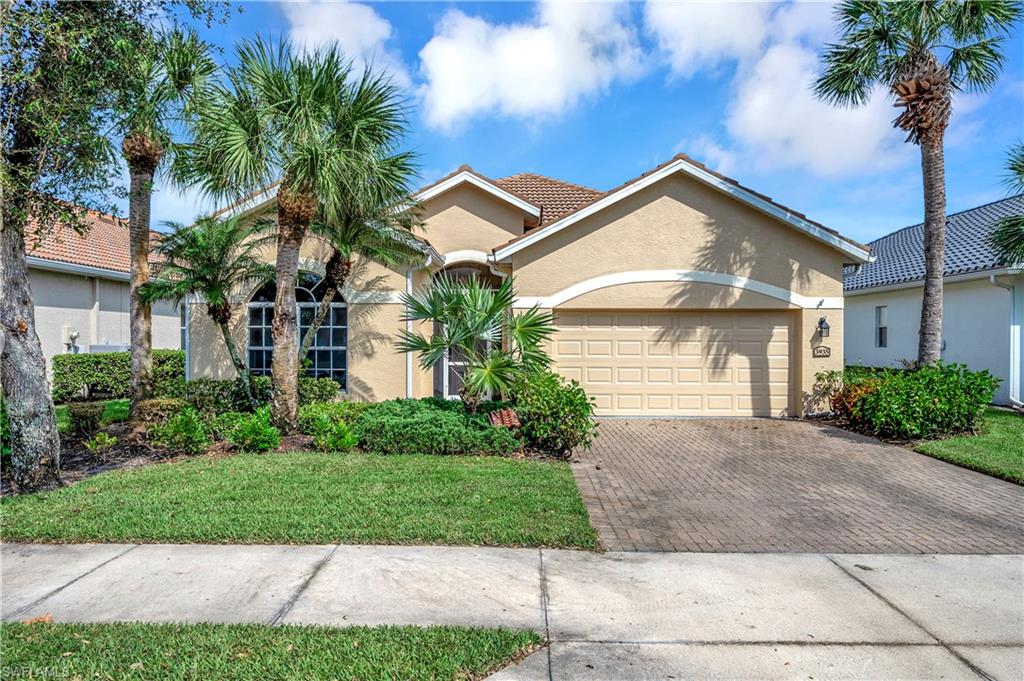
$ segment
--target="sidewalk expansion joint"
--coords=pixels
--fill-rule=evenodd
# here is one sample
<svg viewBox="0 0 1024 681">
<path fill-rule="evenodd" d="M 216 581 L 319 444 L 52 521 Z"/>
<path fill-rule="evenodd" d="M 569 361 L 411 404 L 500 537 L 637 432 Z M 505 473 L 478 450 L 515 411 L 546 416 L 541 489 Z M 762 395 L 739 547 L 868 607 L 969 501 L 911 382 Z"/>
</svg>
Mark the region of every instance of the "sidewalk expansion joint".
<svg viewBox="0 0 1024 681">
<path fill-rule="evenodd" d="M 922 624 L 858 576 L 843 566 L 830 555 L 822 554 L 829 561 L 850 578 L 859 584 L 869 592 L 933 639 L 945 650 L 969 669 L 980 678 L 986 681 L 998 681 L 991 676 L 930 631 Z"/>
<path fill-rule="evenodd" d="M 139 544 L 131 546 L 112 557 L 105 560 L 85 572 L 30 603 L 4 616 L 5 620 L 17 617 L 29 611 L 70 586 L 139 547 Z"/>
<path fill-rule="evenodd" d="M 334 555 L 341 545 L 336 543 L 331 549 L 323 558 L 319 560 L 295 592 L 283 605 L 271 619 L 269 625 L 274 626 L 280 623 L 293 607 L 297 601 L 305 591 L 313 580 Z"/>
<path fill-rule="evenodd" d="M 543 548 L 538 548 L 539 568 L 540 594 L 541 605 L 544 621 L 544 627 L 545 639 L 550 642 L 545 646 L 547 659 L 547 671 L 548 681 L 553 681 L 553 676 L 551 655 L 549 613 L 549 597 L 546 573 L 543 555 Z"/>
</svg>

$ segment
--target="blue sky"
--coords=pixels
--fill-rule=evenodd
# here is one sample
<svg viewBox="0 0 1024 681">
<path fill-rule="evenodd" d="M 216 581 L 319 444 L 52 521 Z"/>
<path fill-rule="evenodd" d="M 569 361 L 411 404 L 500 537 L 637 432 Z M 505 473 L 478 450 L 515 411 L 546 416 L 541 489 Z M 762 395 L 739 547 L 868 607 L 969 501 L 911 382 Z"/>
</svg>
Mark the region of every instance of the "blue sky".
<svg viewBox="0 0 1024 681">
<path fill-rule="evenodd" d="M 299 48 L 335 41 L 358 63 L 386 69 L 407 89 L 412 112 L 407 146 L 418 154 L 424 183 L 467 163 L 492 178 L 528 170 L 603 190 L 618 185 L 681 151 L 855 239 L 867 241 L 922 219 L 919 152 L 889 125 L 895 113 L 882 91 L 860 110 L 837 110 L 813 99 L 808 86 L 817 65 L 817 53 L 832 34 L 830 7 L 823 3 L 700 3 L 616 4 L 296 2 L 240 4 L 227 23 L 202 32 L 230 60 L 234 42 L 258 34 L 291 39 Z M 948 208 L 951 213 L 1003 197 L 1000 181 L 1006 148 L 1024 136 L 1024 33 L 1020 29 L 1006 45 L 1007 63 L 999 85 L 989 94 L 964 93 L 957 98 L 946 147 Z M 153 220 L 187 220 L 212 206 L 196 197 L 161 187 L 154 201 Z"/>
</svg>

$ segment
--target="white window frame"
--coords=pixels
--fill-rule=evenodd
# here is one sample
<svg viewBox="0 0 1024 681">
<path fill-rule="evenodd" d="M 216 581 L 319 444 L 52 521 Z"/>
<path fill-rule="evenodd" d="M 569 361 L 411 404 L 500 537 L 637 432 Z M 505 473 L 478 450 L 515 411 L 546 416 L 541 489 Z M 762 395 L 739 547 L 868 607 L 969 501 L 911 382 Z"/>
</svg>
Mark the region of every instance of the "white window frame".
<svg viewBox="0 0 1024 681">
<path fill-rule="evenodd" d="M 251 328 L 248 312 L 253 308 L 274 309 L 274 302 L 267 301 L 265 302 L 251 302 L 247 304 L 246 327 L 246 346 L 245 359 L 247 367 L 252 371 L 250 356 L 252 350 L 273 352 L 273 345 L 251 345 L 249 333 Z M 311 353 L 321 349 L 332 352 L 339 351 L 344 351 L 345 364 L 343 368 L 344 378 L 342 393 L 347 392 L 349 373 L 349 359 L 347 342 L 343 345 L 316 346 L 316 338 L 310 348 Z M 297 302 L 296 307 L 296 317 L 299 334 L 298 340 L 301 344 L 301 317 L 303 308 L 311 310 L 311 314 L 315 315 L 320 303 L 316 302 Z M 347 309 L 347 303 L 338 299 L 331 303 L 326 326 L 321 326 L 321 330 L 325 328 L 332 330 L 336 327 L 331 322 L 331 317 L 335 309 Z M 270 367 L 256 370 L 253 375 L 270 375 Z M 346 340 L 350 330 L 346 315 Z M 332 359 L 331 372 L 335 370 Z M 264 323 L 263 328 L 267 328 Z"/>
<path fill-rule="evenodd" d="M 877 305 L 875 309 L 874 338 L 874 344 L 877 349 L 883 349 L 888 348 L 888 305 Z M 882 335 L 883 328 L 885 332 L 885 337 L 883 340 Z"/>
</svg>

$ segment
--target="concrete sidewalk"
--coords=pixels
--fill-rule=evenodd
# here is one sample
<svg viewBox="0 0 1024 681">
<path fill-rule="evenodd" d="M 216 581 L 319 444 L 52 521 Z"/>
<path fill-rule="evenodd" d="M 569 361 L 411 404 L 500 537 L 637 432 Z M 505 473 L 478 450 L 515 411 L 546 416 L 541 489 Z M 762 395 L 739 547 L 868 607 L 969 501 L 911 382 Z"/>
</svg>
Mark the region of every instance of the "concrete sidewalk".
<svg viewBox="0 0 1024 681">
<path fill-rule="evenodd" d="M 557 550 L 380 546 L 4 545 L 0 551 L 0 611 L 6 621 L 52 614 L 56 621 L 187 621 L 351 625 L 406 624 L 448 624 L 535 629 L 552 641 L 552 646 L 497 674 L 494 679 L 807 678 L 980 678 L 1019 679 L 1024 677 L 1024 556 L 823 555 L 819 554 L 597 554 Z"/>
</svg>

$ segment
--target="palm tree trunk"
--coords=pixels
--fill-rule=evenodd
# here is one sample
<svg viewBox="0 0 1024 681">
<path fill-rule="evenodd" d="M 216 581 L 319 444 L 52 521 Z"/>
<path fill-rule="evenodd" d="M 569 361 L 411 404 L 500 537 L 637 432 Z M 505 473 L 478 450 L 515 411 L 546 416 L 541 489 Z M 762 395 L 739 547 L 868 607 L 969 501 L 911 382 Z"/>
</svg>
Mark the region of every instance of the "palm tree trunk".
<svg viewBox="0 0 1024 681">
<path fill-rule="evenodd" d="M 351 261 L 347 258 L 343 259 L 339 251 L 335 250 L 325 267 L 328 286 L 325 291 L 321 302 L 309 328 L 303 337 L 299 353 L 300 361 L 304 361 L 315 339 L 316 333 L 329 314 L 331 305 L 338 292 L 342 290 L 351 272 Z"/>
<path fill-rule="evenodd" d="M 158 157 L 152 156 L 155 145 L 148 140 L 140 141 L 141 136 L 130 136 L 125 139 L 124 147 L 129 164 L 130 176 L 129 211 L 129 231 L 131 258 L 130 303 L 130 340 L 131 360 L 130 393 L 132 414 L 140 400 L 149 399 L 153 393 L 152 342 L 152 329 L 151 306 L 140 298 L 139 290 L 149 279 L 150 229 L 150 213 L 153 177 Z M 139 152 L 140 146 L 150 153 Z"/>
<path fill-rule="evenodd" d="M 921 151 L 925 215 L 924 228 L 924 244 L 925 275 L 919 334 L 918 365 L 931 364 L 941 359 L 942 339 L 944 247 L 946 218 L 943 137 L 940 133 L 930 139 L 921 141 L 920 147 Z"/>
<path fill-rule="evenodd" d="M 0 393 L 6 409 L 10 436 L 12 476 L 18 491 L 30 491 L 60 483 L 60 440 L 56 425 L 55 413 L 46 376 L 46 363 L 35 327 L 34 307 L 28 277 L 23 227 L 0 216 L 0 330 L 5 340 L 0 362 Z"/>
<path fill-rule="evenodd" d="M 307 228 L 315 213 L 316 203 L 313 197 L 293 190 L 285 181 L 278 192 L 278 229 L 276 263 L 276 292 L 272 332 L 273 342 L 272 365 L 272 377 L 273 383 L 271 408 L 273 421 L 277 427 L 287 434 L 297 429 L 298 415 L 298 382 L 300 366 L 298 352 L 296 302 L 295 291 L 300 250 Z"/>
<path fill-rule="evenodd" d="M 255 410 L 259 405 L 255 398 L 253 393 L 250 374 L 246 365 L 243 361 L 240 353 L 227 323 L 221 322 L 218 325 L 220 329 L 230 357 L 233 364 L 238 374 L 238 379 L 242 384 L 246 398 L 251 408 Z"/>
</svg>

